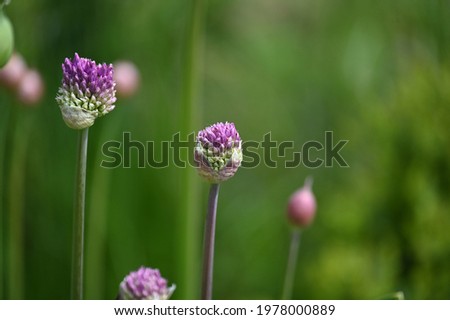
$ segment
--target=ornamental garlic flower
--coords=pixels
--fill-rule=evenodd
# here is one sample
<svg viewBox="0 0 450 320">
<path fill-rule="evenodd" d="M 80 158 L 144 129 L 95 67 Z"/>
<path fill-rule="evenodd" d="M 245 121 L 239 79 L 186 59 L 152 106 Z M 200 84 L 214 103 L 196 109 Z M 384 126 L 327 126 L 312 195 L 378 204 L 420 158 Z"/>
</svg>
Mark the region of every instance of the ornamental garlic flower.
<svg viewBox="0 0 450 320">
<path fill-rule="evenodd" d="M 121 283 L 119 289 L 119 299 L 124 300 L 168 300 L 176 288 L 175 284 L 169 287 L 167 285 L 167 280 L 162 277 L 158 269 L 147 268 L 142 266 L 138 270 L 127 275 Z"/>
<path fill-rule="evenodd" d="M 115 93 L 115 83 L 113 79 L 113 68 L 112 64 L 98 64 L 94 61 L 86 58 L 80 58 L 77 52 L 72 60 L 66 58 L 62 65 L 63 73 L 63 80 L 56 99 L 61 110 L 64 121 L 70 128 L 77 129 L 83 129 L 92 126 L 97 118 L 105 115 L 114 109 L 116 100 Z"/>
<path fill-rule="evenodd" d="M 216 184 L 225 181 L 234 176 L 242 161 L 242 154 L 241 139 L 233 123 L 224 122 L 226 123 L 217 123 L 202 130 L 198 134 L 196 140 L 196 145 L 194 154 L 194 158 L 198 166 L 199 174 L 211 183 Z"/>
</svg>

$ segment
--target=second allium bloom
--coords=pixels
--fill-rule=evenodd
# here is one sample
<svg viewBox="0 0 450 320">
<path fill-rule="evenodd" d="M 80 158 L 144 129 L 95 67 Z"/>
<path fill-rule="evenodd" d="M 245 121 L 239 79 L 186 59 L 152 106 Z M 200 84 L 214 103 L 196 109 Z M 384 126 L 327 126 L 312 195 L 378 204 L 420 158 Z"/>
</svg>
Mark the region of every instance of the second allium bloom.
<svg viewBox="0 0 450 320">
<path fill-rule="evenodd" d="M 175 289 L 175 285 L 168 287 L 167 280 L 162 277 L 158 269 L 154 269 L 142 267 L 136 271 L 132 272 L 124 278 L 120 285 L 119 292 L 119 298 L 122 300 L 165 300 L 169 299 Z"/>
<path fill-rule="evenodd" d="M 92 126 L 97 118 L 105 115 L 114 109 L 116 100 L 115 93 L 115 83 L 113 79 L 113 66 L 110 64 L 97 64 L 92 60 L 84 58 L 80 58 L 77 53 L 72 60 L 66 58 L 62 66 L 63 72 L 63 80 L 56 99 L 61 110 L 64 121 L 70 128 L 77 129 L 83 129 Z"/>
<path fill-rule="evenodd" d="M 233 123 L 224 122 L 226 123 L 217 123 L 200 131 L 197 136 L 194 157 L 199 169 L 199 174 L 211 183 L 219 183 L 229 179 L 235 174 L 241 163 L 242 159 L 242 154 L 241 139 Z"/>
</svg>

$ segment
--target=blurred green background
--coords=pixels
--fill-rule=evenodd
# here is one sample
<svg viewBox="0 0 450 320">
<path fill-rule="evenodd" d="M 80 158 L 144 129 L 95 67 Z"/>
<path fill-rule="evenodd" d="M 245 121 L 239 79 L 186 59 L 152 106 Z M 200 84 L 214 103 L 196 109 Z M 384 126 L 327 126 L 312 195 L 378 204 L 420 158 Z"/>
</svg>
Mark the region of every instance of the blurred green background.
<svg viewBox="0 0 450 320">
<path fill-rule="evenodd" d="M 88 163 L 86 222 L 85 297 L 92 299 L 114 299 L 123 276 L 142 265 L 160 268 L 162 275 L 178 286 L 173 298 L 197 298 L 198 287 L 184 288 L 185 283 L 198 283 L 199 269 L 186 273 L 182 259 L 185 237 L 179 228 L 185 208 L 180 180 L 185 179 L 194 168 L 137 169 L 137 154 L 133 153 L 132 168 L 102 169 L 101 145 L 108 140 L 120 140 L 126 130 L 134 140 L 168 141 L 178 130 L 196 131 L 217 121 L 234 121 L 243 139 L 261 141 L 264 134 L 271 131 L 273 139 L 294 141 L 298 151 L 306 140 L 324 141 L 324 131 L 333 131 L 335 139 L 350 140 L 341 153 L 350 168 L 331 167 L 287 169 L 283 167 L 242 169 L 221 188 L 217 221 L 214 299 L 280 299 L 291 231 L 285 216 L 286 200 L 311 174 L 318 203 L 317 220 L 302 236 L 293 299 L 375 299 L 389 292 L 403 291 L 407 299 L 450 299 L 450 1 L 419 0 L 374 1 L 364 0 L 206 0 L 198 20 L 200 28 L 195 68 L 198 92 L 194 107 L 197 118 L 189 123 L 183 117 L 189 55 L 187 51 L 191 9 L 196 2 L 177 0 L 63 0 L 19 1 L 15 0 L 5 9 L 15 28 L 16 50 L 24 56 L 29 65 L 41 71 L 46 85 L 46 96 L 37 108 L 22 107 L 6 89 L 0 89 L 2 236 L 2 299 L 69 299 L 72 217 L 77 133 L 65 126 L 54 98 L 61 80 L 61 62 L 75 53 L 100 61 L 133 60 L 141 72 L 141 88 L 135 97 L 117 100 L 115 112 L 97 121 L 90 131 Z M 200 224 L 194 231 L 197 254 L 189 257 L 198 265 L 208 185 L 193 177 L 200 188 L 195 203 Z"/>
</svg>

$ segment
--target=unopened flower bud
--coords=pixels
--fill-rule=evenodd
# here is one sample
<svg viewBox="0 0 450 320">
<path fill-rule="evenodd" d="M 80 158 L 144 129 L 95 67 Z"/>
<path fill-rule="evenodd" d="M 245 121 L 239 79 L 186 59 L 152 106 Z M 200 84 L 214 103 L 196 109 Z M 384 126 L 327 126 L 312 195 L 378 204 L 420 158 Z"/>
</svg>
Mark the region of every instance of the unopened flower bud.
<svg viewBox="0 0 450 320">
<path fill-rule="evenodd" d="M 299 227 L 303 228 L 309 226 L 312 222 L 315 216 L 316 208 L 316 200 L 314 194 L 312 193 L 310 180 L 307 180 L 304 186 L 293 194 L 289 200 L 287 211 L 288 217 L 292 224 Z"/>
<path fill-rule="evenodd" d="M 105 115 L 112 111 L 115 107 L 115 83 L 113 79 L 113 66 L 110 64 L 97 64 L 91 59 L 81 58 L 76 54 L 72 61 L 66 58 L 62 66 L 63 72 L 63 80 L 56 99 L 59 105 L 64 121 L 70 128 L 77 129 L 83 129 L 92 126 L 97 118 Z"/>
<path fill-rule="evenodd" d="M 41 99 L 43 95 L 44 91 L 44 86 L 42 78 L 40 74 L 35 70 L 28 70 L 21 79 L 18 86 L 18 98 L 23 104 L 28 105 L 33 105 L 38 103 Z"/>
<path fill-rule="evenodd" d="M 196 145 L 194 154 L 194 158 L 197 164 L 199 174 L 211 183 L 219 183 L 229 179 L 237 172 L 242 160 L 242 156 L 241 139 L 233 123 L 217 123 L 204 129 L 198 133 L 196 140 Z"/>
<path fill-rule="evenodd" d="M 140 82 L 140 78 L 139 71 L 133 63 L 129 61 L 121 61 L 114 63 L 114 79 L 116 83 L 116 88 L 118 96 L 126 98 L 134 95 L 139 87 Z"/>
<path fill-rule="evenodd" d="M 2 3 L 0 6 L 0 68 L 2 68 L 9 60 L 11 56 L 13 50 L 14 44 L 14 38 L 13 29 L 10 21 L 3 11 L 2 8 L 4 4 Z"/>
<path fill-rule="evenodd" d="M 138 268 L 138 270 L 127 275 L 121 283 L 119 289 L 119 294 L 118 298 L 122 300 L 166 300 L 170 298 L 175 289 L 175 285 L 168 287 L 167 280 L 162 277 L 158 269 L 153 269 L 144 267 Z"/>
<path fill-rule="evenodd" d="M 17 53 L 13 53 L 11 57 L 7 63 L 0 71 L 0 83 L 7 87 L 11 89 L 16 89 L 21 79 L 27 71 L 27 67 L 24 59 L 20 54 L 16 52 Z"/>
</svg>

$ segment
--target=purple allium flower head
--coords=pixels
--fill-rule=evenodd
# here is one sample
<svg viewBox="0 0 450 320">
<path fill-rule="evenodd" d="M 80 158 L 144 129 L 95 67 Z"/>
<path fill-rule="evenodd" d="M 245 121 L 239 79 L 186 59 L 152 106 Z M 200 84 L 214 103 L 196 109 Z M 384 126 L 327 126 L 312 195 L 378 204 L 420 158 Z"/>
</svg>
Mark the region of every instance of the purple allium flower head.
<svg viewBox="0 0 450 320">
<path fill-rule="evenodd" d="M 119 287 L 119 298 L 125 300 L 165 300 L 169 299 L 175 289 L 175 285 L 168 287 L 167 284 L 167 280 L 162 277 L 158 269 L 147 268 L 142 266 L 136 271 L 132 272 L 124 278 Z"/>
<path fill-rule="evenodd" d="M 56 99 L 61 109 L 62 115 L 64 120 L 69 127 L 75 129 L 83 129 L 92 126 L 96 118 L 103 116 L 110 112 L 114 109 L 116 100 L 115 93 L 115 83 L 113 79 L 113 68 L 112 64 L 98 64 L 94 61 L 86 58 L 80 58 L 76 52 L 74 57 L 71 61 L 67 57 L 62 65 L 63 75 L 62 83 L 57 95 Z"/>
<path fill-rule="evenodd" d="M 202 130 L 197 134 L 194 158 L 198 166 L 199 174 L 211 183 L 219 183 L 229 179 L 235 174 L 241 163 L 242 159 L 241 139 L 233 123 L 224 122 L 226 123 L 217 123 Z"/>
</svg>

